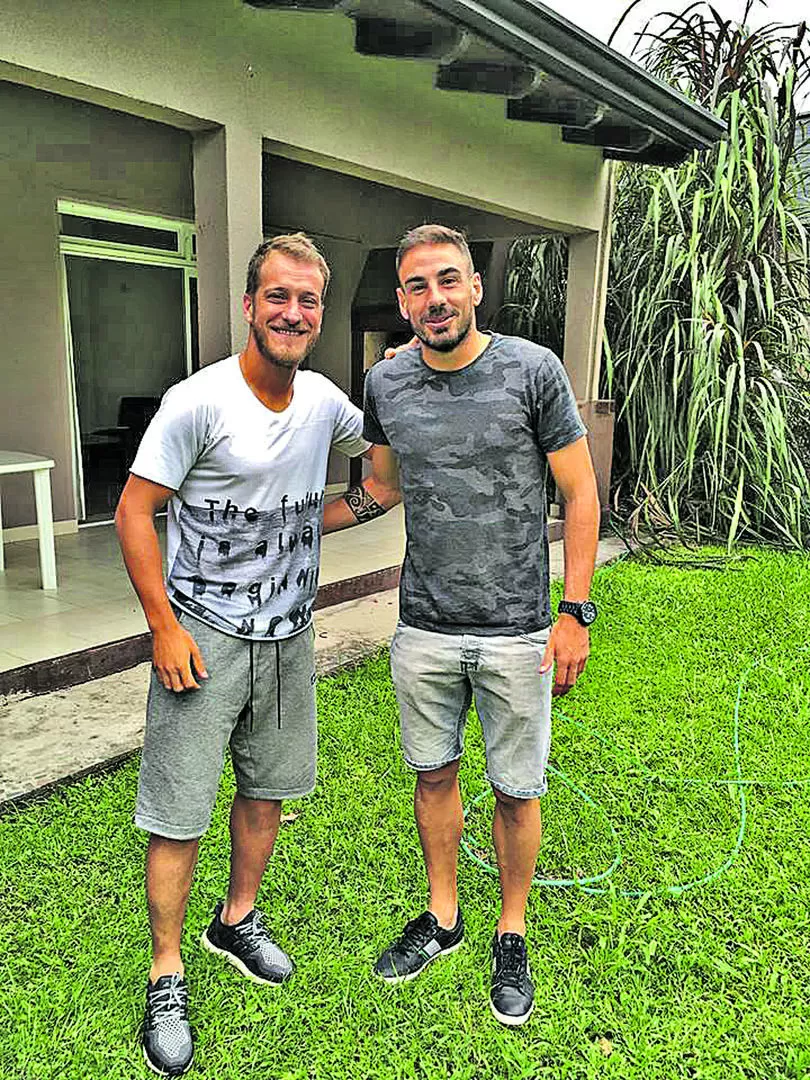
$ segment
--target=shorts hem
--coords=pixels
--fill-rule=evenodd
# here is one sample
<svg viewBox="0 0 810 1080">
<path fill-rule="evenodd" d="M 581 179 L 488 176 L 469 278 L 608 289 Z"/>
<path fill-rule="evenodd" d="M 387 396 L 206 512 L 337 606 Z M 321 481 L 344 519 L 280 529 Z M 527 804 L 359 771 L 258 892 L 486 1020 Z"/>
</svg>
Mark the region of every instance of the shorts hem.
<svg viewBox="0 0 810 1080">
<path fill-rule="evenodd" d="M 496 780 L 487 774 L 485 778 L 494 788 L 511 797 L 519 799 L 528 799 L 539 798 L 543 796 L 547 793 L 547 783 L 545 779 L 540 787 L 531 789 L 521 789 L 512 787 Z"/>
<path fill-rule="evenodd" d="M 134 817 L 134 823 L 137 828 L 160 837 L 173 840 L 183 841 L 200 839 L 205 833 L 210 825 L 210 819 L 203 827 L 191 829 L 173 825 L 147 815 L 136 813 Z"/>
<path fill-rule="evenodd" d="M 280 790 L 276 790 L 256 788 L 237 788 L 238 794 L 244 798 L 252 800 L 271 801 L 279 801 L 287 799 L 302 798 L 311 795 L 315 790 L 317 782 L 313 782 L 305 787 Z"/>
<path fill-rule="evenodd" d="M 462 754 L 460 753 L 451 757 L 435 763 L 426 763 L 428 764 L 416 763 L 403 754 L 403 757 L 406 765 L 417 772 L 428 771 L 434 771 L 460 760 Z"/>
</svg>

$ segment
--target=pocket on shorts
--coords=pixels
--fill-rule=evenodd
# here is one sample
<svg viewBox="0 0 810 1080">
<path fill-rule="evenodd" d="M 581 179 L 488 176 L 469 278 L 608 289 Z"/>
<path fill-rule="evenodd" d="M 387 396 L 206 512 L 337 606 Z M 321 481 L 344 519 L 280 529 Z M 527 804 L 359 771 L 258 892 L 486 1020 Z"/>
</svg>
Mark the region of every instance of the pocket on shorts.
<svg viewBox="0 0 810 1080">
<path fill-rule="evenodd" d="M 401 643 L 401 640 L 403 635 L 407 629 L 406 624 L 398 620 L 389 645 L 389 653 L 393 653 Z"/>
<path fill-rule="evenodd" d="M 548 643 L 551 627 L 528 633 L 520 634 L 520 640 L 526 643 L 531 648 L 534 653 L 537 664 L 541 663 L 546 651 Z"/>
<path fill-rule="evenodd" d="M 401 635 L 403 624 L 398 621 L 393 635 L 389 644 L 389 665 L 391 670 L 392 678 L 395 678 L 396 660 L 401 642 Z"/>
</svg>

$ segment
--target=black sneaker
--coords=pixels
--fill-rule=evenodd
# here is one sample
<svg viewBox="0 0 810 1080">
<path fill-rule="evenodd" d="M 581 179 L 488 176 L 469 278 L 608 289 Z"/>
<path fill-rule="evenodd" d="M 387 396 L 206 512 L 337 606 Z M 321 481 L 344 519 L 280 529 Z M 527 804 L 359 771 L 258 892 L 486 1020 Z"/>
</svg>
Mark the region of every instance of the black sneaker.
<svg viewBox="0 0 810 1080">
<path fill-rule="evenodd" d="M 143 1030 L 143 1053 L 147 1066 L 159 1075 L 166 1077 L 178 1077 L 186 1073 L 193 1063 L 193 1044 L 188 1015 L 188 989 L 183 977 L 178 973 L 159 977 L 154 983 L 147 982 L 146 1007 Z"/>
<path fill-rule="evenodd" d="M 509 1026 L 519 1026 L 527 1021 L 534 1007 L 534 986 L 530 976 L 525 937 L 508 931 L 499 938 L 496 930 L 492 945 L 492 982 L 490 994 L 490 1007 L 495 1017 L 502 1023 Z"/>
<path fill-rule="evenodd" d="M 236 924 L 227 925 L 220 921 L 224 903 L 220 902 L 216 905 L 214 918 L 202 935 L 201 944 L 210 952 L 224 957 L 251 981 L 266 985 L 279 985 L 291 975 L 294 969 L 293 963 L 286 953 L 273 942 L 264 924 L 264 915 L 255 908 Z"/>
<path fill-rule="evenodd" d="M 449 930 L 440 926 L 434 914 L 428 911 L 406 924 L 402 934 L 379 958 L 374 969 L 375 973 L 387 983 L 394 984 L 408 981 L 414 978 L 433 960 L 440 956 L 454 952 L 463 943 L 464 931 L 463 919 L 459 910 L 455 926 Z"/>
</svg>

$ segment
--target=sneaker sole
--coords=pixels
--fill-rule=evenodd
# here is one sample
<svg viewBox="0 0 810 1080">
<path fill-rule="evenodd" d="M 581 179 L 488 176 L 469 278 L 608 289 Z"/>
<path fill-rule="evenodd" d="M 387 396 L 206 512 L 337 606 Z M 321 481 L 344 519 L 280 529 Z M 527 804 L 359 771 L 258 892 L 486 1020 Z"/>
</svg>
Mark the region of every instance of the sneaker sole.
<svg viewBox="0 0 810 1080">
<path fill-rule="evenodd" d="M 264 979 L 250 971 L 241 960 L 229 951 L 216 947 L 207 936 L 207 931 L 204 931 L 201 937 L 201 946 L 211 953 L 222 957 L 235 967 L 245 978 L 259 985 L 278 987 L 288 980 L 289 975 L 279 980 Z"/>
<path fill-rule="evenodd" d="M 526 1013 L 519 1016 L 513 1016 L 499 1012 L 490 999 L 490 1009 L 495 1018 L 503 1025 L 511 1027 L 517 1027 L 523 1025 L 530 1017 L 534 1009 L 534 1002 Z"/>
<path fill-rule="evenodd" d="M 162 1069 L 155 1065 L 149 1057 L 147 1053 L 146 1048 L 142 1046 L 142 1050 L 145 1063 L 152 1072 L 160 1076 L 166 1077 L 179 1076 L 185 1075 L 191 1068 L 194 1062 L 194 1057 L 192 1057 L 184 1069 L 180 1072 Z"/>
<path fill-rule="evenodd" d="M 463 939 L 457 943 L 427 959 L 425 963 L 416 971 L 406 975 L 388 976 L 374 972 L 377 978 L 389 985 L 396 985 L 405 983 L 413 980 L 423 973 L 426 968 L 433 962 L 439 958 L 448 956 L 455 952 L 465 943 Z"/>
</svg>

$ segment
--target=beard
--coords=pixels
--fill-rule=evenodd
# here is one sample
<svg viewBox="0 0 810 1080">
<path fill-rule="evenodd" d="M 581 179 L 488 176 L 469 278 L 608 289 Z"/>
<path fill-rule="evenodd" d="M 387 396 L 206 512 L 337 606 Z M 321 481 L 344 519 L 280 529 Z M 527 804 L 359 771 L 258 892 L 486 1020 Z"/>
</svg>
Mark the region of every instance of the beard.
<svg viewBox="0 0 810 1080">
<path fill-rule="evenodd" d="M 251 322 L 250 326 L 257 349 L 264 360 L 278 367 L 288 370 L 296 370 L 309 355 L 317 343 L 319 336 L 317 332 L 310 338 L 303 353 L 292 356 L 288 354 L 273 349 L 270 345 L 266 331 L 255 322 Z"/>
<path fill-rule="evenodd" d="M 428 328 L 412 321 L 410 323 L 412 329 L 417 338 L 432 351 L 442 353 L 451 352 L 466 339 L 472 329 L 472 312 L 468 313 L 466 318 L 459 311 L 458 316 L 460 321 L 456 333 L 450 336 L 440 335 L 435 334 Z M 431 315 L 440 314 L 431 311 Z"/>
</svg>

